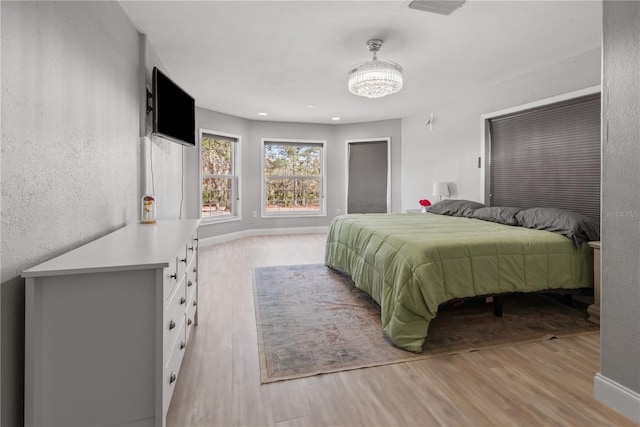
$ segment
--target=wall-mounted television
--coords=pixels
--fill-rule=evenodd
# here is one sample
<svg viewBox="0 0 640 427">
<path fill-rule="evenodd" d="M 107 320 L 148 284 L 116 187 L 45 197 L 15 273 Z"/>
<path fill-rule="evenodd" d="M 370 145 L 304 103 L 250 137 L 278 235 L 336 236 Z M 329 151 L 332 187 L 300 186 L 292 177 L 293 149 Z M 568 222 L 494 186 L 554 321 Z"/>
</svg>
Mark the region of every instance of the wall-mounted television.
<svg viewBox="0 0 640 427">
<path fill-rule="evenodd" d="M 152 73 L 152 112 L 153 134 L 184 145 L 191 146 L 196 146 L 195 117 L 195 100 L 186 92 L 155 66 Z"/>
</svg>

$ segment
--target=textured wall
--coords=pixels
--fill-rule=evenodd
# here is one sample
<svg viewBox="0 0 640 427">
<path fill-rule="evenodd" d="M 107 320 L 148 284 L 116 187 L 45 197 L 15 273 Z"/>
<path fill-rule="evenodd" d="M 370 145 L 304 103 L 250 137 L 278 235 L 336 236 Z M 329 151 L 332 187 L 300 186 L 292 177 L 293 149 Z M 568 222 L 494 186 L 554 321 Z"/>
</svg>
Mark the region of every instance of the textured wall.
<svg viewBox="0 0 640 427">
<path fill-rule="evenodd" d="M 640 394 L 640 272 L 638 266 L 640 259 L 640 172 L 638 166 L 640 154 L 640 2 L 604 1 L 603 64 L 603 170 L 602 193 L 602 231 L 601 374 L 606 377 Z"/>
<path fill-rule="evenodd" d="M 1 161 L 2 207 L 1 341 L 2 426 L 21 425 L 23 412 L 24 282 L 19 276 L 21 271 L 138 219 L 140 83 L 138 71 L 138 34 L 116 2 L 11 2 L 3 1 L 1 5 L 2 55 L 2 157 Z"/>
<path fill-rule="evenodd" d="M 187 218 L 184 214 L 185 208 L 187 187 L 191 184 L 186 181 L 183 187 L 183 174 L 188 173 L 183 165 L 183 157 L 198 149 L 185 146 L 157 136 L 151 136 L 146 139 L 151 143 L 144 143 L 149 149 L 142 154 L 150 161 L 146 162 L 149 166 L 146 185 L 148 192 L 155 195 L 157 202 L 156 206 L 158 219 L 182 219 Z"/>
<path fill-rule="evenodd" d="M 600 84 L 600 49 L 596 48 L 571 58 L 550 65 L 530 73 L 507 79 L 479 84 L 476 90 L 457 100 L 441 105 L 426 107 L 423 111 L 402 120 L 402 209 L 416 208 L 418 200 L 425 197 L 431 198 L 433 181 L 454 182 L 454 197 L 482 201 L 483 197 L 480 185 L 482 170 L 477 167 L 477 158 L 481 156 L 481 115 Z M 426 123 L 431 113 L 436 117 L 430 132 Z"/>
<path fill-rule="evenodd" d="M 186 194 L 188 185 L 184 177 L 187 173 L 184 164 L 188 155 L 198 151 L 192 147 L 185 147 L 179 144 L 160 137 L 151 135 L 152 131 L 152 114 L 147 114 L 145 118 L 145 129 L 142 134 L 147 136 L 142 143 L 142 189 L 145 194 L 154 194 L 157 202 L 156 206 L 158 219 L 176 219 L 185 218 Z M 152 91 L 152 69 L 156 67 L 171 78 L 170 71 L 166 69 L 161 59 L 153 47 L 148 41 L 146 36 L 142 36 L 144 53 L 140 56 L 144 57 L 144 65 L 145 83 L 148 90 Z M 180 82 L 175 82 L 180 86 Z"/>
</svg>

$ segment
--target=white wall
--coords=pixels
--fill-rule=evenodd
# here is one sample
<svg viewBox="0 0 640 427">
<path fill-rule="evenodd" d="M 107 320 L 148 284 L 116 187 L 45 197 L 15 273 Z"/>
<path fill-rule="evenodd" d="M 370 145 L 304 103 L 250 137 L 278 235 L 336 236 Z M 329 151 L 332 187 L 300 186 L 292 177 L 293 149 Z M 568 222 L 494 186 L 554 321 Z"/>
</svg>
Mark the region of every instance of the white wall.
<svg viewBox="0 0 640 427">
<path fill-rule="evenodd" d="M 640 2 L 604 2 L 603 73 L 603 131 L 602 222 L 601 331 L 601 371 L 596 377 L 594 386 L 597 397 L 636 421 L 640 423 L 640 274 L 638 267 L 640 256 L 640 173 L 638 169 L 640 158 L 640 35 Z"/>
<path fill-rule="evenodd" d="M 3 1 L 1 5 L 2 143 L 1 176 L 2 196 L 1 241 L 2 247 L 1 297 L 1 347 L 2 426 L 22 425 L 23 412 L 24 332 L 24 282 L 19 276 L 23 270 L 96 238 L 137 219 L 139 182 L 139 113 L 138 34 L 116 2 L 11 2 Z"/>
<path fill-rule="evenodd" d="M 452 182 L 453 198 L 457 198 L 484 201 L 480 184 L 483 171 L 477 165 L 481 152 L 481 115 L 600 84 L 600 49 L 594 49 L 527 74 L 509 79 L 483 83 L 465 97 L 440 105 L 426 106 L 422 111 L 402 120 L 402 209 L 417 208 L 419 199 L 427 198 L 433 201 L 432 186 L 434 181 Z M 426 123 L 431 113 L 436 117 L 432 132 L 428 130 Z"/>
</svg>

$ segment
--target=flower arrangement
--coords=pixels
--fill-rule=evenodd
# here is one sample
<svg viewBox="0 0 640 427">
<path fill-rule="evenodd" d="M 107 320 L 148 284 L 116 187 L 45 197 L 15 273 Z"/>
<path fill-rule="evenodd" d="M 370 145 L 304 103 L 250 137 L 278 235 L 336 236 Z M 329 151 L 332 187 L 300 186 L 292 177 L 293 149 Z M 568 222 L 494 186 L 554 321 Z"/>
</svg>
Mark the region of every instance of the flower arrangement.
<svg viewBox="0 0 640 427">
<path fill-rule="evenodd" d="M 141 221 L 142 224 L 152 224 L 156 223 L 156 211 L 155 204 L 156 200 L 154 196 L 150 195 L 145 195 L 142 200 L 142 204 Z"/>
<path fill-rule="evenodd" d="M 421 211 L 422 213 L 426 213 L 426 208 L 429 206 L 431 206 L 431 202 L 427 199 L 422 199 L 418 201 L 421 206 Z"/>
<path fill-rule="evenodd" d="M 155 199 L 153 196 L 148 196 L 148 195 L 143 197 L 144 207 L 145 212 L 148 213 L 151 211 L 151 207 Z"/>
</svg>

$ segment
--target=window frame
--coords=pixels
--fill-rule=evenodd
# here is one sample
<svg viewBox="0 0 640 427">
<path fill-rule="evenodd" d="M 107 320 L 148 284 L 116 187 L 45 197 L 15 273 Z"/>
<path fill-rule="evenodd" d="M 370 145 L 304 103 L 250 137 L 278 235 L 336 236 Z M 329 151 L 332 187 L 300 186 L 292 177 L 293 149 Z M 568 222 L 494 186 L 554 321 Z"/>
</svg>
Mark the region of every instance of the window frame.
<svg viewBox="0 0 640 427">
<path fill-rule="evenodd" d="M 261 218 L 272 218 L 295 217 L 299 218 L 306 217 L 327 217 L 326 202 L 326 140 L 298 139 L 276 138 L 261 138 L 261 168 L 260 172 L 261 180 Z M 265 148 L 268 143 L 275 144 L 281 143 L 291 145 L 299 144 L 304 145 L 312 144 L 321 146 L 320 191 L 320 211 L 272 212 L 267 212 L 266 207 L 267 202 L 266 197 L 266 189 L 265 160 L 266 152 Z"/>
<path fill-rule="evenodd" d="M 199 217 L 203 224 L 215 224 L 234 221 L 238 221 L 242 219 L 241 198 L 241 187 L 240 183 L 241 177 L 241 144 L 242 136 L 225 132 L 201 128 L 199 130 L 198 148 L 199 152 Z M 202 201 L 203 189 L 203 179 L 209 177 L 203 173 L 202 168 L 203 164 L 202 139 L 204 135 L 218 136 L 236 140 L 233 144 L 232 159 L 232 209 L 230 215 L 223 215 L 211 217 L 203 217 L 202 214 L 203 205 Z M 212 178 L 217 176 L 211 175 Z"/>
</svg>

